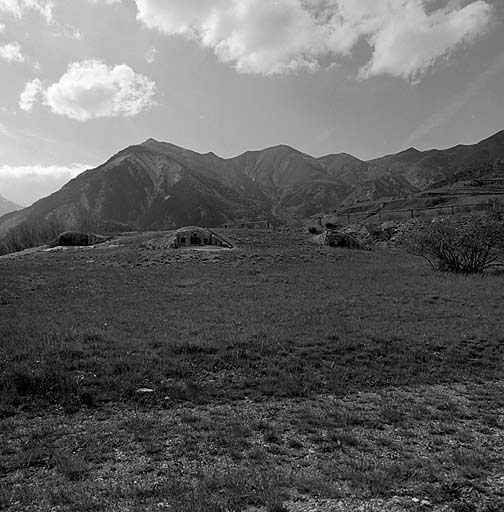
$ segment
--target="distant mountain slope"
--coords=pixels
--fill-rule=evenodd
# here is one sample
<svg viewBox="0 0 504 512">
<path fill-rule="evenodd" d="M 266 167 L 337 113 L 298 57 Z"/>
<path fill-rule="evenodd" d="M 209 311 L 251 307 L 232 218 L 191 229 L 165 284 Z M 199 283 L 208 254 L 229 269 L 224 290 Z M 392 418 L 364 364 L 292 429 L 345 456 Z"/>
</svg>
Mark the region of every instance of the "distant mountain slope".
<svg viewBox="0 0 504 512">
<path fill-rule="evenodd" d="M 504 130 L 474 145 L 458 145 L 449 149 L 421 151 L 412 148 L 394 155 L 390 155 L 377 159 L 368 162 L 371 170 L 371 174 L 376 177 L 385 174 L 391 174 L 400 175 L 407 179 L 415 188 L 425 189 L 459 171 L 478 167 L 488 162 L 494 161 L 504 156 Z"/>
<path fill-rule="evenodd" d="M 224 159 L 212 153 L 202 154 L 170 144 L 149 139 L 142 144 L 126 148 L 98 167 L 81 174 L 52 195 L 23 210 L 0 217 L 0 234 L 21 223 L 55 220 L 72 229 L 89 220 L 129 226 L 136 229 L 170 229 L 186 225 L 216 226 L 224 223 L 265 219 L 287 222 L 304 218 L 323 211 L 332 211 L 351 205 L 429 194 L 430 188 L 451 186 L 471 172 L 504 158 L 504 130 L 473 146 L 460 145 L 444 150 L 420 151 L 414 148 L 366 162 L 345 153 L 314 158 L 284 144 L 258 151 L 248 151 L 234 158 Z"/>
<path fill-rule="evenodd" d="M 14 211 L 21 210 L 23 207 L 7 199 L 0 195 L 0 216 L 1 216 Z"/>
</svg>

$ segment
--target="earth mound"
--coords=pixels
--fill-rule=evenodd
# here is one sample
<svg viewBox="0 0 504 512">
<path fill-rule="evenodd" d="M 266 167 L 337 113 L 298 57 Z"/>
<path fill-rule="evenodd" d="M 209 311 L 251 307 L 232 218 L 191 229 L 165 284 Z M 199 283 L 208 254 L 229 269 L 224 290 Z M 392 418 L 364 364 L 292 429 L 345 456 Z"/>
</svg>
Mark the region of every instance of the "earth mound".
<svg viewBox="0 0 504 512">
<path fill-rule="evenodd" d="M 60 234 L 54 241 L 49 244 L 49 247 L 57 247 L 61 246 L 66 247 L 84 247 L 91 246 L 106 242 L 107 240 L 105 237 L 91 233 L 87 233 L 76 231 L 67 231 Z"/>
</svg>

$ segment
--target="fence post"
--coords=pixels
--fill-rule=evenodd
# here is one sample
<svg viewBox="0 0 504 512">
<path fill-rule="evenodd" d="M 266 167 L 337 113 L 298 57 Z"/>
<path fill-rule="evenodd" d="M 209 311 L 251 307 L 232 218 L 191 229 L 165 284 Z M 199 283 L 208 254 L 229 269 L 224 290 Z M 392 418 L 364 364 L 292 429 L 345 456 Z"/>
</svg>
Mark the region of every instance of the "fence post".
<svg viewBox="0 0 504 512">
<path fill-rule="evenodd" d="M 414 211 L 412 208 L 411 213 L 411 217 L 413 220 L 414 216 Z"/>
<path fill-rule="evenodd" d="M 452 204 L 451 209 L 451 213 L 453 216 L 455 212 L 454 211 L 454 207 Z"/>
</svg>

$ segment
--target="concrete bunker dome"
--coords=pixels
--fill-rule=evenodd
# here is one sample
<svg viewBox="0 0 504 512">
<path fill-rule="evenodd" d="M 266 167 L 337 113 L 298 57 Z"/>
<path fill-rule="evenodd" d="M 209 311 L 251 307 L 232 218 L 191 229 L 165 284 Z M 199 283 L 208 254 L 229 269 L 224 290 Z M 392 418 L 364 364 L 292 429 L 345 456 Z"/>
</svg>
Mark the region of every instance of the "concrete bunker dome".
<svg viewBox="0 0 504 512">
<path fill-rule="evenodd" d="M 196 226 L 187 226 L 178 229 L 173 235 L 170 246 L 173 248 L 187 247 L 202 246 L 213 246 L 227 248 L 232 248 L 232 244 L 210 229 Z"/>
</svg>

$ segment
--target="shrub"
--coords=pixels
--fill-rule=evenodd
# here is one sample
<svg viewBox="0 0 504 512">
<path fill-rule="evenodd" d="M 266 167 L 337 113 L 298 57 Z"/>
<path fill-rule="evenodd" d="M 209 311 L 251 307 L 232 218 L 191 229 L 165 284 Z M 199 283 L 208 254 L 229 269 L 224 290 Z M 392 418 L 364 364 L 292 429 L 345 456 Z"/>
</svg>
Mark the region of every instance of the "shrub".
<svg viewBox="0 0 504 512">
<path fill-rule="evenodd" d="M 465 274 L 472 274 L 481 273 L 486 269 L 499 263 L 503 259 L 504 251 L 504 223 L 493 214 L 471 214 L 460 216 L 446 217 L 414 224 L 412 228 L 403 232 L 398 238 L 399 244 L 410 253 L 418 255 L 426 259 L 434 269 Z"/>
</svg>

